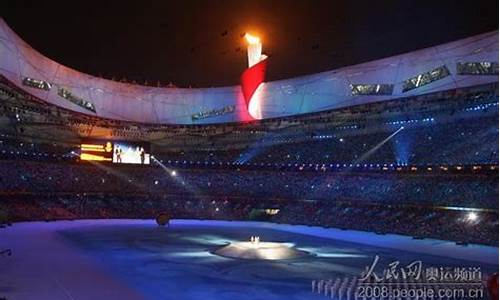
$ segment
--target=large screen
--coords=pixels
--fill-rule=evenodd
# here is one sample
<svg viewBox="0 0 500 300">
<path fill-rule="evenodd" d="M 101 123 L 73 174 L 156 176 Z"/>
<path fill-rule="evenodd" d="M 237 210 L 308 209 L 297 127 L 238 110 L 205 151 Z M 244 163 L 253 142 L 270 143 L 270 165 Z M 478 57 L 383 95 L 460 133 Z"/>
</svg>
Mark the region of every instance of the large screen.
<svg viewBox="0 0 500 300">
<path fill-rule="evenodd" d="M 97 141 L 93 140 L 91 141 L 86 141 L 81 143 L 81 147 L 80 159 L 83 161 L 97 161 L 128 164 L 150 164 L 150 146 L 148 143 L 115 141 Z"/>
<path fill-rule="evenodd" d="M 117 142 L 113 143 L 113 160 L 112 158 L 113 163 L 118 163 L 141 164 L 150 164 L 150 157 L 149 148 L 147 144 L 141 143 Z"/>
</svg>

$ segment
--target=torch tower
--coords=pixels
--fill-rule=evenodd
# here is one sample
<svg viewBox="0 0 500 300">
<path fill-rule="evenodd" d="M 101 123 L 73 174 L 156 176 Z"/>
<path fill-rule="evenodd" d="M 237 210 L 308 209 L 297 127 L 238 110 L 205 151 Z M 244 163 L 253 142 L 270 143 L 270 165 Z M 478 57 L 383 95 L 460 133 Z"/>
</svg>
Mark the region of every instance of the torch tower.
<svg viewBox="0 0 500 300">
<path fill-rule="evenodd" d="M 245 37 L 248 44 L 247 50 L 248 60 L 248 68 L 241 74 L 241 85 L 243 94 L 249 114 L 256 119 L 262 119 L 262 113 L 261 108 L 262 104 L 262 90 L 264 86 L 264 83 L 267 66 L 268 57 L 262 53 L 262 44 L 259 38 L 246 33 Z"/>
</svg>

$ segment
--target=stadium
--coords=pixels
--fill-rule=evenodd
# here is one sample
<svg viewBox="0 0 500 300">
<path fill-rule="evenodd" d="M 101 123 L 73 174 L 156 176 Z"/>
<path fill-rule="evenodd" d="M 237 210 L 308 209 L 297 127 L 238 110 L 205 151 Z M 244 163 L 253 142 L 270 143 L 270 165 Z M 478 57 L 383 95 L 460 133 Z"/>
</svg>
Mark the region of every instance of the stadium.
<svg viewBox="0 0 500 300">
<path fill-rule="evenodd" d="M 499 152 L 498 29 L 420 49 L 316 73 L 275 80 L 266 79 L 275 57 L 266 53 L 266 41 L 249 33 L 239 36 L 245 44 L 245 68 L 241 70 L 239 84 L 219 87 L 181 88 L 173 85 L 145 84 L 108 79 L 78 71 L 45 56 L 30 45 L 0 17 L 0 299 L 390 299 L 376 294 L 375 286 L 389 293 L 403 293 L 391 299 L 417 299 L 424 288 L 438 294 L 437 299 L 498 299 L 498 168 Z M 453 297 L 439 292 L 463 292 Z"/>
</svg>

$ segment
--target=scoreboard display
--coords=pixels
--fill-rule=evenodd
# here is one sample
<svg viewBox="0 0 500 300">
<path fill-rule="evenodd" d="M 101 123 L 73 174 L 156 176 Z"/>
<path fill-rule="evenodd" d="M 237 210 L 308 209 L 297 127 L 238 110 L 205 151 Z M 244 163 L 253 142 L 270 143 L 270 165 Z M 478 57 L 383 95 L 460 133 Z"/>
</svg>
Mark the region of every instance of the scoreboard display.
<svg viewBox="0 0 500 300">
<path fill-rule="evenodd" d="M 81 143 L 80 148 L 80 159 L 83 161 L 93 161 L 108 162 L 120 164 L 150 164 L 150 146 L 148 143 L 136 142 L 108 141 L 86 141 Z"/>
<path fill-rule="evenodd" d="M 81 161 L 97 161 L 112 162 L 113 143 L 109 141 L 101 141 L 103 142 L 95 141 L 89 142 L 82 142 L 80 146 L 81 151 L 80 156 Z"/>
</svg>

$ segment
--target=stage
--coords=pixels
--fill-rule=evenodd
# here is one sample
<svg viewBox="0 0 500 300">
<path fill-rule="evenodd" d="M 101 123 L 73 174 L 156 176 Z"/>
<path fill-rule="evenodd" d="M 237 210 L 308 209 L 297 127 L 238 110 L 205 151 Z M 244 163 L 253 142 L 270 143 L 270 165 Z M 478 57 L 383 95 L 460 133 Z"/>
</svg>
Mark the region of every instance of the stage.
<svg viewBox="0 0 500 300">
<path fill-rule="evenodd" d="M 414 240 L 409 237 L 313 227 L 252 222 L 173 220 L 170 227 L 160 227 L 152 220 L 83 220 L 71 221 L 19 223 L 0 230 L 0 249 L 12 248 L 12 256 L 0 256 L 0 296 L 12 300 L 36 299 L 40 300 L 79 299 L 208 299 L 228 300 L 272 299 L 331 299 L 321 294 L 311 293 L 311 281 L 332 278 L 356 278 L 379 255 L 382 266 L 397 260 L 404 264 L 408 264 L 418 259 L 430 266 L 480 266 L 484 275 L 498 270 L 498 248 L 477 245 L 459 246 L 454 243 L 434 240 Z M 217 250 L 231 244 L 248 243 L 252 235 L 260 237 L 260 243 L 275 243 L 303 254 L 282 259 L 232 258 L 215 254 Z"/>
</svg>

